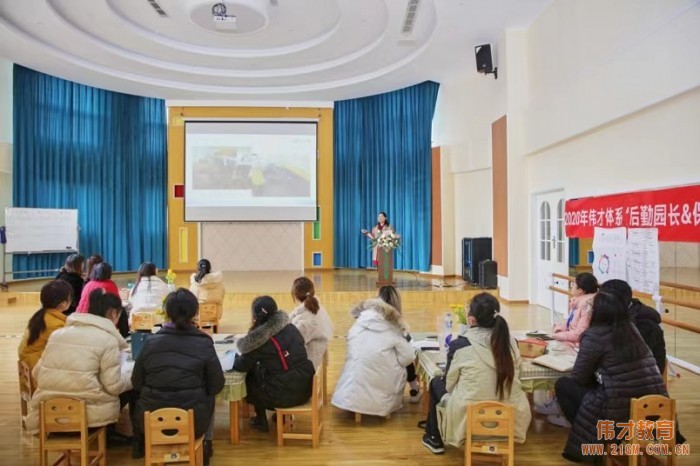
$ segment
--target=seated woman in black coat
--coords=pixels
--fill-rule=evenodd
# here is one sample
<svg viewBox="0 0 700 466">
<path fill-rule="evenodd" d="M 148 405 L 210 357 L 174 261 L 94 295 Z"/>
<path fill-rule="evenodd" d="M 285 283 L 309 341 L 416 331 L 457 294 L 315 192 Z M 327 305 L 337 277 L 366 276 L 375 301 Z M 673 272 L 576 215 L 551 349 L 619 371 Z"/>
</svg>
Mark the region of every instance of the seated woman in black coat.
<svg viewBox="0 0 700 466">
<path fill-rule="evenodd" d="M 225 381 L 221 364 L 215 351 L 212 338 L 199 330 L 192 324 L 199 307 L 198 299 L 187 289 L 181 288 L 165 297 L 165 310 L 171 322 L 166 322 L 160 331 L 146 340 L 141 353 L 136 361 L 132 376 L 133 388 L 141 393 L 137 405 L 137 415 L 142 421 L 144 412 L 169 407 L 194 410 L 195 426 L 195 436 L 205 435 L 204 448 L 205 465 L 212 451 L 213 419 L 216 395 L 223 389 Z M 134 458 L 143 457 L 143 420 L 134 430 L 137 437 L 133 454 Z"/>
<path fill-rule="evenodd" d="M 253 324 L 248 334 L 236 343 L 240 354 L 236 359 L 233 367 L 235 371 L 246 372 L 247 402 L 255 407 L 256 415 L 250 422 L 253 427 L 263 432 L 269 431 L 265 410 L 273 410 L 278 407 L 292 407 L 306 403 L 311 396 L 314 367 L 312 362 L 308 359 L 303 337 L 297 328 L 289 322 L 287 314 L 279 310 L 274 300 L 268 296 L 261 296 L 254 300 L 252 306 Z"/>
<path fill-rule="evenodd" d="M 83 269 L 84 257 L 79 254 L 72 254 L 67 257 L 64 265 L 60 270 L 56 278 L 63 280 L 69 283 L 73 289 L 73 295 L 71 304 L 69 308 L 62 312 L 66 315 L 69 315 L 76 311 L 77 306 L 81 299 L 84 282 L 82 275 Z"/>
<path fill-rule="evenodd" d="M 654 357 L 630 319 L 628 308 L 618 295 L 607 291 L 599 291 L 593 301 L 591 324 L 581 337 L 579 351 L 571 376 L 558 379 L 554 388 L 561 409 L 572 426 L 563 455 L 567 459 L 579 463 L 585 459 L 581 453 L 581 444 L 602 442 L 597 436 L 597 420 L 610 420 L 617 423 L 630 421 L 630 399 L 655 394 L 668 396 Z"/>
</svg>

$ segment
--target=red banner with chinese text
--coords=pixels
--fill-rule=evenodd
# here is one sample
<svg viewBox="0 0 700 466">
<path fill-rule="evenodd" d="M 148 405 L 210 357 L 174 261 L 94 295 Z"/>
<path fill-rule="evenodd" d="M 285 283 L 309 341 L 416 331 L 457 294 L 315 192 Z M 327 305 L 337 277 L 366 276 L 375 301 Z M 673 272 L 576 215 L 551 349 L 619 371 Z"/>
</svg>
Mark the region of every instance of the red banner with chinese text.
<svg viewBox="0 0 700 466">
<path fill-rule="evenodd" d="M 565 219 L 566 235 L 571 238 L 593 238 L 595 227 L 610 228 L 622 227 L 633 228 L 657 228 L 659 233 L 659 241 L 700 242 L 700 185 L 682 187 L 576 199 L 566 201 L 565 210 Z"/>
</svg>

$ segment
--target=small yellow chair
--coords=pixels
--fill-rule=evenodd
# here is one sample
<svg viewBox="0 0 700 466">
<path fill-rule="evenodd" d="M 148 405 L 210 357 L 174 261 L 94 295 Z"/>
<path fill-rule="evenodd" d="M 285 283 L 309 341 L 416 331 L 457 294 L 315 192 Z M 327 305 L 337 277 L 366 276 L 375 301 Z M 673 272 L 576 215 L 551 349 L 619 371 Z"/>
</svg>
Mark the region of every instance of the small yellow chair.
<svg viewBox="0 0 700 466">
<path fill-rule="evenodd" d="M 194 432 L 194 413 L 192 409 L 187 411 L 177 408 L 163 408 L 150 412 L 144 412 L 145 458 L 146 466 L 154 464 L 160 465 L 165 463 L 186 462 L 192 466 L 203 466 L 203 436 L 196 439 Z"/>
<path fill-rule="evenodd" d="M 28 406 L 34 391 L 34 386 L 29 366 L 24 361 L 18 361 L 18 368 L 20 401 L 21 417 L 21 425 L 23 429 L 26 429 L 26 419 L 28 412 Z"/>
<path fill-rule="evenodd" d="M 199 312 L 197 318 L 197 324 L 198 328 L 208 333 L 212 332 L 218 334 L 219 318 L 220 313 L 219 310 L 222 304 L 218 303 L 201 303 L 199 307 Z"/>
<path fill-rule="evenodd" d="M 153 312 L 137 312 L 132 314 L 132 322 L 131 326 L 133 331 L 151 331 L 155 325 L 155 317 Z"/>
<path fill-rule="evenodd" d="M 312 448 L 318 448 L 320 436 L 323 426 L 323 421 L 326 401 L 324 397 L 323 372 L 323 363 L 315 372 L 312 385 L 312 393 L 311 400 L 304 405 L 288 408 L 276 408 L 277 424 L 277 446 L 284 446 L 284 439 L 293 439 L 312 440 Z M 290 415 L 294 416 L 303 415 L 310 415 L 311 419 L 311 433 L 299 433 L 285 432 L 284 415 Z M 288 426 L 291 428 L 291 421 Z"/>
<path fill-rule="evenodd" d="M 81 400 L 74 398 L 52 398 L 41 402 L 40 409 L 40 429 L 39 436 L 40 458 L 40 466 L 48 466 L 48 452 L 61 452 L 60 456 L 52 465 L 62 464 L 65 460 L 69 465 L 71 452 L 76 451 L 80 452 L 80 465 L 85 466 L 99 464 L 99 466 L 106 466 L 106 427 L 93 428 L 89 429 L 87 423 L 87 409 L 85 400 Z M 97 440 L 97 450 L 93 451 L 89 450 L 90 445 Z"/>
<path fill-rule="evenodd" d="M 514 410 L 511 405 L 490 401 L 485 401 L 467 405 L 467 424 L 465 458 L 466 466 L 472 466 L 472 459 L 476 456 L 479 460 L 502 463 L 507 459 L 508 466 L 514 466 Z"/>
<path fill-rule="evenodd" d="M 669 398 L 661 395 L 649 395 L 635 399 L 631 399 L 630 406 L 630 420 L 636 424 L 632 429 L 633 440 L 630 443 L 640 443 L 640 451 L 646 451 L 646 446 L 651 443 L 658 444 L 667 444 L 670 454 L 666 456 L 653 456 L 658 461 L 663 461 L 667 465 L 672 466 L 676 464 L 676 456 L 675 452 L 676 440 L 675 432 L 677 427 L 676 422 L 676 417 L 675 400 Z M 638 421 L 665 421 L 671 426 L 672 434 L 669 439 L 657 438 L 653 440 L 638 440 L 636 437 L 637 433 L 636 428 Z M 629 455 L 629 466 L 635 466 L 638 464 L 640 455 Z M 658 428 L 653 431 L 655 436 L 658 437 L 659 432 Z"/>
</svg>

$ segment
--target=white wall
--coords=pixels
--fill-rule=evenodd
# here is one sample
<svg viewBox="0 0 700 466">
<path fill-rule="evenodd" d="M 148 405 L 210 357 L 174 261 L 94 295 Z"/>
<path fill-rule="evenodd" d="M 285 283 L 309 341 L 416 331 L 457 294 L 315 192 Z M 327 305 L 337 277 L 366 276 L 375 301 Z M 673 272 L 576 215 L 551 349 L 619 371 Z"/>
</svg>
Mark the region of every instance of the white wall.
<svg viewBox="0 0 700 466">
<path fill-rule="evenodd" d="M 578 135 L 614 120 L 631 114 L 700 85 L 700 62 L 696 48 L 700 40 L 700 4 L 695 0 L 560 0 L 553 3 L 528 30 L 529 87 L 533 94 L 527 110 L 525 138 L 528 153 L 532 153 Z"/>
<path fill-rule="evenodd" d="M 505 114 L 506 103 L 505 84 L 503 80 L 471 72 L 442 82 L 438 96 L 433 124 L 433 145 L 441 147 L 443 170 L 443 199 L 443 258 L 446 275 L 460 275 L 462 266 L 461 239 L 465 237 L 492 236 L 493 232 L 492 212 L 491 137 L 491 123 Z M 494 55 L 498 55 L 498 50 L 494 50 Z"/>
<path fill-rule="evenodd" d="M 528 200 L 535 193 L 564 188 L 566 198 L 639 190 L 700 182 L 700 133 L 697 129 L 700 118 L 700 56 L 696 48 L 700 40 L 700 2 L 684 0 L 623 0 L 612 2 L 601 0 L 582 2 L 563 0 L 554 3 L 530 28 L 527 35 L 528 80 L 531 97 L 523 113 L 523 152 L 527 154 Z M 523 248 L 529 250 L 529 239 L 516 239 Z M 537 285 L 530 274 L 530 297 Z M 529 223 L 518 226 L 530 232 Z"/>
<path fill-rule="evenodd" d="M 453 163 L 455 244 L 463 236 L 491 233 L 491 200 L 490 185 L 490 123 L 505 113 L 508 117 L 509 276 L 500 293 L 508 299 L 534 299 L 531 243 L 531 201 L 534 194 L 563 189 L 567 198 L 680 185 L 700 182 L 700 53 L 700 2 L 696 0 L 557 0 L 526 30 L 506 30 L 499 40 L 499 82 L 470 73 L 442 84 L 434 124 L 435 143 L 447 147 Z M 459 207 L 464 197 L 479 193 L 485 202 L 467 212 Z M 488 141 L 488 149 L 480 149 L 479 141 Z"/>
</svg>

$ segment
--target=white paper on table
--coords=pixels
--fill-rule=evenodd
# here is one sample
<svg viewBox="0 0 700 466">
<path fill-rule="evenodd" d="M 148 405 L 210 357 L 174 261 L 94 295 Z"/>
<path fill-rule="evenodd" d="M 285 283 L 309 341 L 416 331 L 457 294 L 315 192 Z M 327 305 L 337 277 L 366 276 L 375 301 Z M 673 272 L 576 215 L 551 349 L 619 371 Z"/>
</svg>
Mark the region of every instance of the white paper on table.
<svg viewBox="0 0 700 466">
<path fill-rule="evenodd" d="M 433 348 L 438 349 L 440 348 L 439 343 L 437 340 L 422 340 L 420 341 L 412 341 L 411 344 L 415 350 L 419 351 L 428 348 Z"/>
<path fill-rule="evenodd" d="M 123 360 L 121 364 L 121 373 L 124 375 L 129 375 L 133 372 L 134 364 L 135 366 L 135 361 L 131 360 Z"/>
<path fill-rule="evenodd" d="M 232 371 L 235 360 L 236 354 L 235 350 L 229 350 L 219 358 L 223 371 Z"/>
</svg>

